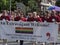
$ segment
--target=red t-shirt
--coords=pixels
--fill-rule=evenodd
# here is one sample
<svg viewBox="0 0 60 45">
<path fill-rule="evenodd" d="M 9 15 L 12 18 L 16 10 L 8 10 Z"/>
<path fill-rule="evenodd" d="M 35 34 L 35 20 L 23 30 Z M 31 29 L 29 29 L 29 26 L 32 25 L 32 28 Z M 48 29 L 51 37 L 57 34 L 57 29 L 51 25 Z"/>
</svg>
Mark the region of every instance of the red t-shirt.
<svg viewBox="0 0 60 45">
<path fill-rule="evenodd" d="M 19 16 L 18 16 L 14 18 L 14 21 L 19 21 L 21 17 Z"/>
<path fill-rule="evenodd" d="M 10 17 L 8 16 L 3 16 L 3 14 L 0 18 L 0 20 L 4 20 L 3 19 L 10 21 Z"/>
<path fill-rule="evenodd" d="M 27 20 L 28 21 L 30 22 L 34 21 L 34 18 L 32 17 L 28 17 Z"/>
<path fill-rule="evenodd" d="M 21 21 L 26 21 L 28 20 L 24 17 L 20 18 Z"/>
<path fill-rule="evenodd" d="M 44 20 L 48 22 L 53 22 L 52 19 L 54 17 L 51 16 L 49 17 L 45 17 L 45 19 Z"/>
<path fill-rule="evenodd" d="M 38 17 L 33 19 L 35 20 L 34 21 L 38 22 L 42 22 L 42 18 Z"/>
<path fill-rule="evenodd" d="M 55 16 L 56 22 L 60 22 L 60 17 L 57 15 Z"/>
</svg>

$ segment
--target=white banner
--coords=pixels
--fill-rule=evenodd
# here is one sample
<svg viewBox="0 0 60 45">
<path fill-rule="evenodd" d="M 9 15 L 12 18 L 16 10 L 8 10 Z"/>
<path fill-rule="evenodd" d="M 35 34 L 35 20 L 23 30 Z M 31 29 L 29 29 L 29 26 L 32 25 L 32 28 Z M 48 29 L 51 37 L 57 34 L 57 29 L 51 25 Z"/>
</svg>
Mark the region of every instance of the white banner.
<svg viewBox="0 0 60 45">
<path fill-rule="evenodd" d="M 12 39 L 17 40 L 24 40 L 31 41 L 44 42 L 53 42 L 57 41 L 58 33 L 58 24 L 52 23 L 45 23 L 31 22 L 18 22 L 12 21 L 6 22 L 0 21 L 0 37 L 1 39 L 5 39 L 9 40 L 7 39 L 14 40 Z"/>
</svg>

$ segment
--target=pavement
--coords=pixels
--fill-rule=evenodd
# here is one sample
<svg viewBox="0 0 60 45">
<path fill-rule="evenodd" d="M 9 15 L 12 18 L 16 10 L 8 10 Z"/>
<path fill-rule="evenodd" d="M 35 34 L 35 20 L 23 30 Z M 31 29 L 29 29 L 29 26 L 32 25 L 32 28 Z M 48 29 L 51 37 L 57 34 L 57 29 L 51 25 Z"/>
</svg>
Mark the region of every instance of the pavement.
<svg viewBox="0 0 60 45">
<path fill-rule="evenodd" d="M 16 42 L 12 43 L 8 42 L 10 43 L 4 44 L 5 45 L 18 45 L 20 44 Z M 22 45 L 33 45 L 33 43 L 31 42 L 24 42 L 24 44 Z M 0 43 L 0 45 L 3 45 L 3 44 L 4 43 Z M 41 44 L 36 44 L 39 45 Z"/>
</svg>

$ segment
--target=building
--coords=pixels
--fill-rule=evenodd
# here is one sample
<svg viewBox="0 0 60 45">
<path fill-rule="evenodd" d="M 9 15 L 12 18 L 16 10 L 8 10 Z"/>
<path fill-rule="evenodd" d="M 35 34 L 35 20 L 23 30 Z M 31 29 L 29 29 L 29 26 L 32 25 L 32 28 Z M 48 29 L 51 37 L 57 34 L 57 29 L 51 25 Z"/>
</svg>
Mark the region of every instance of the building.
<svg viewBox="0 0 60 45">
<path fill-rule="evenodd" d="M 42 11 L 47 11 L 48 7 L 54 5 L 55 5 L 56 0 L 42 0 L 41 4 L 42 6 L 41 5 Z"/>
</svg>

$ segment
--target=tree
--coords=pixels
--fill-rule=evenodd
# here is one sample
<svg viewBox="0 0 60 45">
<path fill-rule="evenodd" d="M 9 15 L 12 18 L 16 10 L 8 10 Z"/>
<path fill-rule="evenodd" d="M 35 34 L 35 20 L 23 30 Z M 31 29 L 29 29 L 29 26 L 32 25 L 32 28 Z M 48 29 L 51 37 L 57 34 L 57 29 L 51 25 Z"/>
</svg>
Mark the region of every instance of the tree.
<svg viewBox="0 0 60 45">
<path fill-rule="evenodd" d="M 10 4 L 10 0 L 0 0 L 0 10 L 5 10 L 3 9 L 9 10 L 10 8 Z M 11 4 L 12 7 L 11 8 L 14 9 L 16 8 L 15 0 L 12 0 L 11 2 L 12 6 Z"/>
<path fill-rule="evenodd" d="M 0 0 L 0 11 L 4 9 L 6 6 L 6 0 Z"/>
<path fill-rule="evenodd" d="M 41 1 L 43 0 L 36 0 L 36 1 L 38 5 L 38 11 L 41 11 Z"/>
<path fill-rule="evenodd" d="M 26 7 L 30 7 L 28 8 L 32 10 L 37 10 L 38 5 L 37 4 L 36 0 L 12 0 L 11 3 L 11 8 L 12 10 L 16 9 L 16 2 L 22 2 Z M 0 10 L 6 9 L 7 10 L 11 9 L 10 8 L 10 0 L 0 0 Z"/>
<path fill-rule="evenodd" d="M 37 10 L 37 4 L 36 0 L 16 0 L 14 1 L 21 2 L 26 6 L 27 10 Z"/>
<path fill-rule="evenodd" d="M 29 8 L 33 11 L 36 11 L 37 9 L 37 2 L 34 0 L 29 0 L 28 3 Z"/>
</svg>

